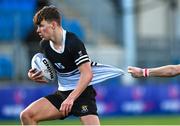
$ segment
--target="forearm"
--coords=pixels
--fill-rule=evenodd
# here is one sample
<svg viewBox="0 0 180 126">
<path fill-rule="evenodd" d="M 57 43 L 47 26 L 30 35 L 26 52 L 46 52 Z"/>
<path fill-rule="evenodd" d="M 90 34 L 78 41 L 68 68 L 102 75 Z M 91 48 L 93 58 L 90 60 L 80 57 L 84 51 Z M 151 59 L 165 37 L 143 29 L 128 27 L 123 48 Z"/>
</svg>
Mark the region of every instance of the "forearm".
<svg viewBox="0 0 180 126">
<path fill-rule="evenodd" d="M 154 68 L 147 69 L 149 70 L 149 76 L 151 76 L 154 77 L 152 76 L 157 77 L 172 77 L 180 74 L 180 68 L 179 70 L 180 67 L 177 65 L 168 65 L 166 66 L 165 66 Z"/>
<path fill-rule="evenodd" d="M 68 97 L 69 97 L 75 100 L 78 98 L 87 87 L 91 81 L 93 76 L 92 73 L 82 73 L 80 76 L 80 78 L 78 82 L 77 87 L 72 91 Z"/>
</svg>

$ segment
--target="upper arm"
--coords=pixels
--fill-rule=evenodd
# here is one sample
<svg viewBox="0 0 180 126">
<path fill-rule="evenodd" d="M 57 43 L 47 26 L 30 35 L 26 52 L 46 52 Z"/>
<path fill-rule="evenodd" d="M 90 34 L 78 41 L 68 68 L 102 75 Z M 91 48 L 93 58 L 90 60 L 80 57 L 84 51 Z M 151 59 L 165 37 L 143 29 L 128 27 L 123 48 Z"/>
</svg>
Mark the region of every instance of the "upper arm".
<svg viewBox="0 0 180 126">
<path fill-rule="evenodd" d="M 79 67 L 80 65 L 90 61 L 90 60 L 85 47 L 82 41 L 75 36 L 74 36 L 72 40 L 71 45 L 70 51 L 73 58 L 75 64 Z"/>
<path fill-rule="evenodd" d="M 93 74 L 91 68 L 90 62 L 87 62 L 82 64 L 78 67 L 82 78 L 86 80 L 87 82 L 87 80 L 91 81 L 93 77 Z"/>
<path fill-rule="evenodd" d="M 82 64 L 78 67 L 81 73 L 92 73 L 90 62 L 87 62 Z"/>
</svg>

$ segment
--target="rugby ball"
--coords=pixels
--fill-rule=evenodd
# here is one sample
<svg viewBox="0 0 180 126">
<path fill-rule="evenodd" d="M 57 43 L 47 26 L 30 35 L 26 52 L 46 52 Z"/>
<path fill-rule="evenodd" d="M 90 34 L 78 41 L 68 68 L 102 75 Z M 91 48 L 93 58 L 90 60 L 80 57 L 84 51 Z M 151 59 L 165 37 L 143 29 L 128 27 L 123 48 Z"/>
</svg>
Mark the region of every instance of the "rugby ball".
<svg viewBox="0 0 180 126">
<path fill-rule="evenodd" d="M 44 77 L 44 79 L 48 81 L 48 82 L 50 81 L 54 81 L 56 78 L 56 73 L 51 63 L 45 56 L 43 53 L 38 53 L 34 55 L 31 61 L 31 66 L 34 70 L 34 68 L 38 71 L 42 71 L 42 73 Z"/>
</svg>

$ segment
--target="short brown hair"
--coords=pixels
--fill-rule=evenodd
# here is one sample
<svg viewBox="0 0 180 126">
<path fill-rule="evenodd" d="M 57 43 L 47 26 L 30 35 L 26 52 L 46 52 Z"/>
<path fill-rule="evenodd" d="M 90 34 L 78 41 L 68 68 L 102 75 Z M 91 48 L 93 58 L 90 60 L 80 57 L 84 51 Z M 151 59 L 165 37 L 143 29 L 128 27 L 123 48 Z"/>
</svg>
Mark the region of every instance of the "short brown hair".
<svg viewBox="0 0 180 126">
<path fill-rule="evenodd" d="M 51 5 L 52 6 L 45 6 L 36 13 L 34 17 L 33 21 L 35 25 L 40 25 L 40 24 L 42 20 L 51 21 L 56 21 L 60 26 L 61 24 L 61 15 L 57 8 L 56 7 Z"/>
</svg>

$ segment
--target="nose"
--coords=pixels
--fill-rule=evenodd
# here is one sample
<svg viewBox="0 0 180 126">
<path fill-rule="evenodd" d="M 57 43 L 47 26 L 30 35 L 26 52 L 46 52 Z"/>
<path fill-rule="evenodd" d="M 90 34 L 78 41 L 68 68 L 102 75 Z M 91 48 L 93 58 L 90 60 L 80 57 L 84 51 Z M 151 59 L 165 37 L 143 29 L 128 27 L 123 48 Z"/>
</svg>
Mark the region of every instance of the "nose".
<svg viewBox="0 0 180 126">
<path fill-rule="evenodd" d="M 36 32 L 39 33 L 40 32 L 40 28 L 38 26 Z"/>
</svg>

